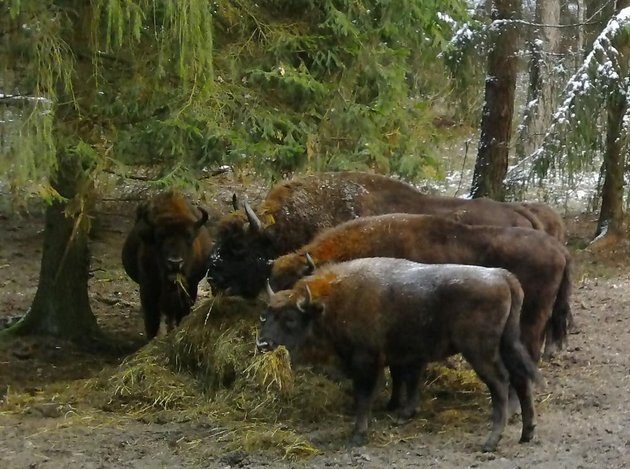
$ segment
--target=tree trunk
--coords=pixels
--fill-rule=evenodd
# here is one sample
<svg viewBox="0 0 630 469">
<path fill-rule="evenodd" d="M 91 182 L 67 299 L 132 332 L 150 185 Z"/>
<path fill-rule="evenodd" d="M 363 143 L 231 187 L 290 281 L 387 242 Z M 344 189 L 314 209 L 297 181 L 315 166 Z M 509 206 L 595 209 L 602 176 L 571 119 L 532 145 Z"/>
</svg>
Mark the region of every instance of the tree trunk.
<svg viewBox="0 0 630 469">
<path fill-rule="evenodd" d="M 585 0 L 577 0 L 577 21 L 579 25 L 577 28 L 576 39 L 575 70 L 577 70 L 581 65 L 585 57 L 585 27 L 583 24 L 585 21 L 586 15 L 585 17 L 586 9 Z"/>
<path fill-rule="evenodd" d="M 513 24 L 499 23 L 495 40 L 488 58 L 488 70 L 485 86 L 485 102 L 482 115 L 480 139 L 471 192 L 472 198 L 487 196 L 497 200 L 504 200 L 504 188 L 503 181 L 506 175 L 513 114 L 517 67 L 518 33 L 518 26 Z M 521 2 L 516 0 L 494 0 L 493 20 L 520 18 Z"/>
<path fill-rule="evenodd" d="M 0 333 L 0 337 L 29 334 L 48 335 L 85 343 L 101 336 L 96 320 L 90 308 L 87 285 L 89 272 L 88 233 L 88 221 L 85 213 L 75 213 L 69 206 L 83 182 L 83 172 L 78 158 L 74 156 L 59 155 L 59 167 L 50 183 L 68 202 L 55 200 L 46 210 L 43 250 L 38 288 L 32 305 L 24 318 L 12 327 Z"/>
<path fill-rule="evenodd" d="M 524 121 L 519 133 L 516 150 L 520 160 L 540 148 L 556 107 L 556 79 L 554 71 L 554 63 L 558 62 L 557 55 L 560 51 L 561 38 L 559 28 L 540 28 L 535 31 L 534 36 L 529 45 L 530 52 L 528 100 L 524 115 Z M 540 24 L 557 25 L 560 20 L 560 0 L 538 0 L 536 5 L 535 22 Z"/>
<path fill-rule="evenodd" d="M 623 197 L 624 169 L 625 159 L 622 150 L 622 138 L 623 120 L 628 104 L 625 90 L 616 89 L 611 91 L 607 99 L 607 132 L 603 166 L 604 172 L 604 181 L 602 189 L 602 201 L 599 218 L 596 230 L 594 243 L 598 245 L 607 245 L 620 239 L 623 234 L 624 215 L 623 210 Z M 626 44 L 622 46 L 616 45 L 619 52 L 619 61 L 626 76 L 628 71 L 628 61 L 630 45 Z M 615 11 L 619 13 L 623 8 L 630 6 L 630 0 L 617 0 Z"/>
</svg>

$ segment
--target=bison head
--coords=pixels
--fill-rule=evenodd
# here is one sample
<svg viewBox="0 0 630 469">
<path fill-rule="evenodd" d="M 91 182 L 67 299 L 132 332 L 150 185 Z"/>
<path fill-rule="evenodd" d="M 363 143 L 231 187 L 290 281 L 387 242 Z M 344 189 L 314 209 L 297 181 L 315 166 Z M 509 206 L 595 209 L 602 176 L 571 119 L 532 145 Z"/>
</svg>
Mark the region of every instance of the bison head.
<svg viewBox="0 0 630 469">
<path fill-rule="evenodd" d="M 312 299 L 311 292 L 307 285 L 299 290 L 284 290 L 275 294 L 267 284 L 269 298 L 267 307 L 260 316 L 260 329 L 257 344 L 258 349 L 262 351 L 272 350 L 281 345 L 285 346 L 289 352 L 293 356 L 311 334 L 313 323 L 322 310 L 321 305 Z"/>
<path fill-rule="evenodd" d="M 270 283 L 272 288 L 278 290 L 290 289 L 301 278 L 312 274 L 316 268 L 315 262 L 308 252 L 304 254 L 293 253 L 280 257 L 273 262 L 270 275 Z"/>
<path fill-rule="evenodd" d="M 263 288 L 270 271 L 270 260 L 276 257 L 276 249 L 271 236 L 249 205 L 245 202 L 243 210 L 246 216 L 247 220 L 242 217 L 243 211 L 230 214 L 223 221 L 219 229 L 218 237 L 208 261 L 208 280 L 213 290 L 226 291 L 231 294 L 251 298 L 255 297 Z M 235 202 L 235 208 L 239 207 Z"/>
<path fill-rule="evenodd" d="M 174 282 L 179 274 L 186 274 L 194 259 L 194 254 L 193 244 L 200 230 L 208 220 L 208 213 L 203 208 L 198 207 L 201 214 L 199 219 L 193 220 L 189 217 L 161 217 L 157 214 L 152 214 L 146 205 L 138 208 L 137 223 L 143 224 L 140 234 L 145 243 L 153 247 L 157 256 L 156 260 L 162 277 Z"/>
</svg>

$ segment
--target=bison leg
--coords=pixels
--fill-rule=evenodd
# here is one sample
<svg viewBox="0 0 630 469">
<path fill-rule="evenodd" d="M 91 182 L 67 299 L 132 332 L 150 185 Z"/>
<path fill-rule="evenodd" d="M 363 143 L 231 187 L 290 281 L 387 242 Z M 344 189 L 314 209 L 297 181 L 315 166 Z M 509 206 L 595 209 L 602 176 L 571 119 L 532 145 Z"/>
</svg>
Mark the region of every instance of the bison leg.
<svg viewBox="0 0 630 469">
<path fill-rule="evenodd" d="M 543 304 L 539 306 L 535 305 L 533 306 L 529 305 L 523 308 L 521 316 L 521 341 L 526 348 L 534 363 L 538 363 L 540 361 L 543 344 L 547 327 L 547 323 L 551 315 L 551 305 L 547 306 Z"/>
<path fill-rule="evenodd" d="M 159 289 L 153 288 L 149 285 L 140 284 L 140 294 L 146 334 L 148 339 L 153 339 L 157 334 L 159 330 L 160 322 L 159 293 Z"/>
<path fill-rule="evenodd" d="M 469 362 L 479 377 L 488 387 L 491 395 L 492 405 L 492 429 L 490 434 L 483 447 L 483 452 L 490 452 L 495 451 L 507 421 L 507 406 L 509 382 L 507 371 L 498 356 L 498 351 L 491 358 L 475 354 L 464 354 L 464 356 Z"/>
<path fill-rule="evenodd" d="M 522 412 L 522 433 L 520 442 L 527 442 L 531 440 L 534 434 L 536 423 L 536 418 L 532 392 L 532 384 L 530 380 L 520 376 L 511 375 L 510 379 L 513 389 L 516 391 Z"/>
<path fill-rule="evenodd" d="M 508 407 L 508 419 L 512 418 L 512 416 L 516 415 L 521 412 L 521 407 L 519 398 L 514 388 L 512 386 L 509 388 Z"/>
<path fill-rule="evenodd" d="M 394 411 L 398 409 L 404 401 L 404 389 L 403 368 L 399 366 L 390 365 L 390 372 L 392 381 L 392 385 L 391 396 L 386 408 L 389 411 Z"/>
<path fill-rule="evenodd" d="M 406 420 L 411 418 L 415 415 L 420 395 L 420 384 L 421 378 L 424 376 L 425 366 L 423 363 L 421 366 L 415 366 L 407 367 L 403 375 L 405 383 L 407 395 L 407 401 L 401 410 L 399 414 L 401 418 Z"/>
<path fill-rule="evenodd" d="M 367 443 L 368 435 L 367 437 L 368 423 L 372 405 L 383 369 L 383 365 L 377 354 L 366 352 L 355 352 L 352 357 L 352 369 L 351 373 L 354 391 L 356 407 L 356 418 L 354 430 L 351 439 L 351 444 L 355 446 L 361 446 Z"/>
</svg>

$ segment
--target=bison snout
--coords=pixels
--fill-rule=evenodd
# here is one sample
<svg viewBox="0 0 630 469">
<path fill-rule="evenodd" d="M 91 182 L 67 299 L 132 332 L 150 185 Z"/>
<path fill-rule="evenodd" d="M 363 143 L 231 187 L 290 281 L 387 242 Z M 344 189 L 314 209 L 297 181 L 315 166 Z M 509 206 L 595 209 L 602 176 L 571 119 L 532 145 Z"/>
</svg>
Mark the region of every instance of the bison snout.
<svg viewBox="0 0 630 469">
<path fill-rule="evenodd" d="M 267 352 L 273 350 L 274 346 L 273 342 L 271 340 L 265 339 L 261 339 L 263 340 L 257 340 L 256 344 L 257 348 L 260 352 Z"/>
<path fill-rule="evenodd" d="M 168 267 L 171 272 L 179 272 L 182 270 L 184 263 L 184 259 L 180 257 L 172 258 L 174 257 L 171 257 L 167 258 L 167 263 Z"/>
</svg>

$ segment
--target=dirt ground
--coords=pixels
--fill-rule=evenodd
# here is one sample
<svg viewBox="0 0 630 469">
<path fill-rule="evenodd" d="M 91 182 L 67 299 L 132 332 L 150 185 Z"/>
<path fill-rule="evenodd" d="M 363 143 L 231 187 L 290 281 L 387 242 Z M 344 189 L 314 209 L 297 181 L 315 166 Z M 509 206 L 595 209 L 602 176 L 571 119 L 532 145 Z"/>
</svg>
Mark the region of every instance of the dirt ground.
<svg viewBox="0 0 630 469">
<path fill-rule="evenodd" d="M 98 226 L 92 242 L 93 257 L 90 290 L 93 310 L 101 327 L 122 345 L 116 350 L 85 352 L 61 341 L 23 339 L 0 352 L 0 468 L 52 468 L 69 466 L 80 468 L 122 467 L 138 468 L 169 467 L 465 467 L 501 468 L 530 467 L 556 468 L 619 467 L 630 465 L 630 422 L 628 356 L 630 352 L 630 270 L 630 247 L 625 244 L 601 254 L 582 249 L 595 227 L 594 215 L 567 215 L 571 249 L 575 257 L 573 307 L 576 325 L 570 336 L 568 348 L 542 367 L 545 383 L 537 390 L 538 426 L 535 441 L 519 445 L 520 421 L 510 422 L 496 453 L 486 455 L 478 451 L 489 427 L 489 404 L 479 409 L 479 421 L 458 423 L 456 419 L 447 428 L 417 432 L 418 422 L 397 426 L 384 412 L 377 409 L 373 418 L 381 422 L 375 431 L 388 433 L 387 438 L 376 437 L 364 448 L 347 448 L 342 438 L 332 442 L 321 435 L 333 432 L 342 436 L 350 428 L 351 415 L 343 419 L 347 428 L 332 428 L 324 422 L 317 428 L 309 427 L 309 437 L 321 452 L 308 460 L 288 461 L 264 453 L 227 452 L 221 445 L 221 427 L 208 419 L 150 422 L 131 417 L 114 419 L 110 422 L 85 415 L 70 406 L 65 408 L 40 404 L 25 407 L 19 412 L 5 410 L 13 395 L 46 393 L 55 383 L 94 376 L 104 368 L 117 366 L 123 358 L 144 344 L 137 288 L 125 275 L 119 261 L 120 249 L 136 202 L 115 200 L 100 205 Z M 42 239 L 43 217 L 38 211 L 18 217 L 7 212 L 0 213 L 0 327 L 27 311 L 37 285 Z M 206 205 L 226 211 L 235 185 L 227 185 L 206 198 Z M 461 406 L 466 406 L 472 398 L 462 393 Z M 202 282 L 201 299 L 210 296 Z M 255 202 L 260 193 L 249 197 Z"/>
</svg>

